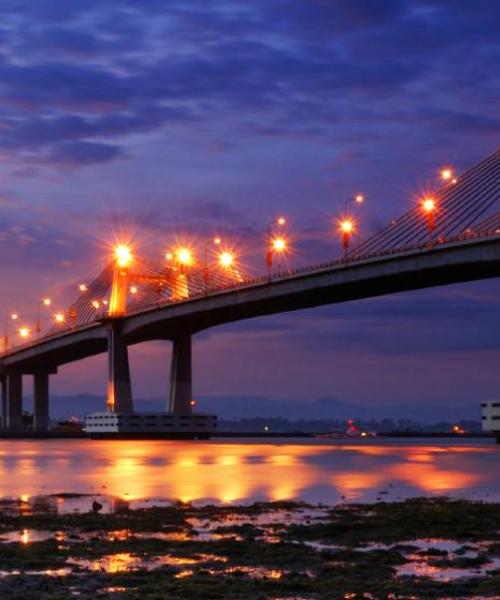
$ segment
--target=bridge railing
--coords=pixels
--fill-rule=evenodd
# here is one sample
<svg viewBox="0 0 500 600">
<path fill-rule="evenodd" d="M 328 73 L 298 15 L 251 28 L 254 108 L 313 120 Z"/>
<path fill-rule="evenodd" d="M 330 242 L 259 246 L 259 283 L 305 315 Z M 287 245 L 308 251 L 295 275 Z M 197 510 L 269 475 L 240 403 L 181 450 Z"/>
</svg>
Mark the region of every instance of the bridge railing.
<svg viewBox="0 0 500 600">
<path fill-rule="evenodd" d="M 286 270 L 266 276 L 253 277 L 222 286 L 212 287 L 205 292 L 200 292 L 181 299 L 175 300 L 169 298 L 133 306 L 128 310 L 126 316 L 136 315 L 169 306 L 183 304 L 240 290 L 273 284 L 282 281 L 326 271 L 346 269 L 360 264 L 379 259 L 398 257 L 417 252 L 438 252 L 442 249 L 462 243 L 474 242 L 478 240 L 493 239 L 500 237 L 500 227 L 495 224 L 494 230 L 478 232 L 469 231 L 447 240 L 442 239 L 436 240 L 431 246 L 429 242 L 413 244 L 400 248 L 387 249 L 372 253 L 350 255 L 346 257 L 302 267 Z M 1 354 L 5 356 L 43 343 L 82 331 L 98 327 L 106 316 L 102 313 L 96 315 L 93 321 L 75 326 L 61 326 L 58 330 L 38 337 L 25 343 L 14 346 Z"/>
</svg>

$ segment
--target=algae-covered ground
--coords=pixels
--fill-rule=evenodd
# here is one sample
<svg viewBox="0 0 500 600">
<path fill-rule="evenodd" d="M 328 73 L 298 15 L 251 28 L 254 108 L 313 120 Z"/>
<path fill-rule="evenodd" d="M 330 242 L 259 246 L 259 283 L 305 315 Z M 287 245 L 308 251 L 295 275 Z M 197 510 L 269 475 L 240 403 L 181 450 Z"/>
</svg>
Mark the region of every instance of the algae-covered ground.
<svg viewBox="0 0 500 600">
<path fill-rule="evenodd" d="M 500 598 L 500 504 L 444 499 L 413 499 L 402 502 L 340 505 L 334 507 L 314 506 L 298 503 L 263 503 L 239 507 L 165 505 L 131 510 L 126 504 L 119 504 L 113 513 L 93 512 L 90 497 L 87 512 L 60 514 L 54 501 L 5 501 L 0 504 L 0 599 L 39 600 L 77 598 L 200 600 L 221 599 L 275 600 L 366 599 Z"/>
</svg>

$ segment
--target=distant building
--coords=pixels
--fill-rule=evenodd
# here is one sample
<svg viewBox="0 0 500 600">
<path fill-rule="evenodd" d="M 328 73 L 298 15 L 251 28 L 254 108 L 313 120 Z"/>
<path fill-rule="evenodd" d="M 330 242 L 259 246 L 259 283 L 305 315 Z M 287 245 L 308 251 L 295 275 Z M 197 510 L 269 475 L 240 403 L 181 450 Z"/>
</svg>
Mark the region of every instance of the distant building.
<svg viewBox="0 0 500 600">
<path fill-rule="evenodd" d="M 497 443 L 500 444 L 500 401 L 490 401 L 482 404 L 482 429 L 487 432 L 491 432 L 495 435 Z"/>
</svg>

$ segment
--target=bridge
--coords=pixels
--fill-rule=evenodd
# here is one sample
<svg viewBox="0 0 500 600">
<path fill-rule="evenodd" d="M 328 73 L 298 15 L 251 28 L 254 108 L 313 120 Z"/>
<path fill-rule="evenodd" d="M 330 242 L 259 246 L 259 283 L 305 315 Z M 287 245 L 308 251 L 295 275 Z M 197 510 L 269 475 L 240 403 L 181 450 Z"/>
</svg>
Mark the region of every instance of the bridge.
<svg viewBox="0 0 500 600">
<path fill-rule="evenodd" d="M 269 230 L 265 248 L 266 274 L 251 278 L 239 266 L 232 251 L 218 237 L 203 246 L 203 260 L 197 262 L 190 247 L 180 246 L 167 253 L 161 262 L 135 257 L 133 249 L 125 245 L 115 247 L 111 261 L 91 283 L 79 285 L 79 296 L 67 310 L 55 314 L 53 326 L 45 333 L 36 326 L 34 334 L 27 326 L 19 329 L 20 344 L 13 345 L 6 334 L 0 361 L 0 378 L 2 386 L 2 429 L 14 431 L 22 427 L 23 375 L 32 375 L 34 379 L 34 430 L 45 431 L 49 422 L 49 379 L 61 365 L 108 352 L 108 411 L 120 413 L 134 412 L 127 350 L 130 345 L 153 340 L 170 340 L 173 344 L 169 394 L 165 407 L 167 412 L 190 416 L 192 410 L 191 339 L 195 333 L 226 323 L 266 315 L 429 287 L 496 277 L 500 275 L 500 212 L 496 206 L 500 196 L 500 150 L 460 176 L 447 169 L 442 172 L 442 183 L 436 191 L 421 198 L 402 216 L 392 221 L 383 230 L 354 246 L 351 241 L 357 225 L 348 205 L 338 224 L 343 255 L 336 260 L 299 269 L 286 268 L 284 257 L 288 249 L 284 218 L 279 218 Z M 363 197 L 359 195 L 349 200 L 362 204 Z"/>
</svg>

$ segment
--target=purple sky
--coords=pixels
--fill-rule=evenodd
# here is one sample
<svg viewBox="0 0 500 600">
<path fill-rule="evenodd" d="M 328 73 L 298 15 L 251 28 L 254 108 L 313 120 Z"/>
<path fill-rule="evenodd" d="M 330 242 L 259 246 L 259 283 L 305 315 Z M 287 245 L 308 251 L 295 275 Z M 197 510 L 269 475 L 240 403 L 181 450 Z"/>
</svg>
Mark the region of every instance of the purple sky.
<svg viewBox="0 0 500 600">
<path fill-rule="evenodd" d="M 279 213 L 288 215 L 295 240 L 294 265 L 333 258 L 340 250 L 333 223 L 346 197 L 362 190 L 369 200 L 360 212 L 360 232 L 365 236 L 408 208 L 422 190 L 436 185 L 438 168 L 450 164 L 460 172 L 497 149 L 499 129 L 500 5 L 494 0 L 251 0 L 142 0 L 30 0 L 3 0 L 0 4 L 0 241 L 3 281 L 0 297 L 5 315 L 15 308 L 33 323 L 40 298 L 49 293 L 64 307 L 70 289 L 83 277 L 96 274 L 105 257 L 105 241 L 122 229 L 134 232 L 140 250 L 161 256 L 177 232 L 205 239 L 217 232 L 236 242 L 244 239 L 245 260 L 255 268 L 268 222 Z M 197 395 L 247 394 L 307 400 L 327 396 L 358 403 L 438 402 L 473 403 L 500 396 L 500 283 L 493 281 L 406 294 L 243 322 L 200 334 L 195 341 L 195 390 Z M 131 349 L 135 396 L 161 396 L 166 390 L 169 348 L 156 343 Z M 55 393 L 105 392 L 105 359 L 100 357 L 63 368 L 52 384 Z"/>
</svg>

